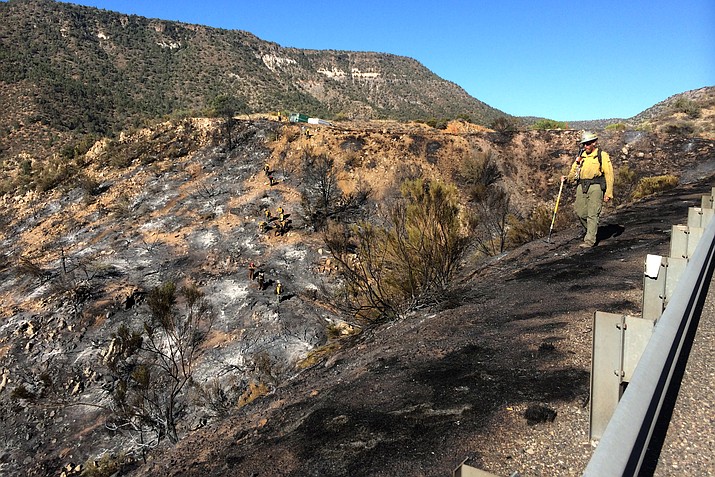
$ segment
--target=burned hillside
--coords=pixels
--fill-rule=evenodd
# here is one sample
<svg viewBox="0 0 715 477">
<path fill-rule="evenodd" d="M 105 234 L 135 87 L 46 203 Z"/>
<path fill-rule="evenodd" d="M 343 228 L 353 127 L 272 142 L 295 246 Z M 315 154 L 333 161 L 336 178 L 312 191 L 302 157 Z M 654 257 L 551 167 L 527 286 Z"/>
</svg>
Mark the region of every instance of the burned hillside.
<svg viewBox="0 0 715 477">
<path fill-rule="evenodd" d="M 413 453 L 422 469 L 414 475 L 437 475 L 470 452 L 478 439 L 489 441 L 495 416 L 515 412 L 534 401 L 557 402 L 576 413 L 588 377 L 580 357 L 589 335 L 583 318 L 593 306 L 621 310 L 638 308 L 638 257 L 649 246 L 663 246 L 665 225 L 644 219 L 656 204 L 645 199 L 632 205 L 622 196 L 620 208 L 608 211 L 614 225 L 627 221 L 623 234 L 605 241 L 588 279 L 602 274 L 627 287 L 587 305 L 573 300 L 584 285 L 568 281 L 576 260 L 569 242 L 577 236 L 565 205 L 552 247 L 539 239 L 493 257 L 472 253 L 465 256 L 448 292 L 438 300 L 409 311 L 406 319 L 371 324 L 345 313 L 335 298 L 340 282 L 335 258 L 329 253 L 306 188 L 317 179 L 309 174 L 310 158 L 331 158 L 329 172 L 336 188 L 321 205 L 325 217 L 348 222 L 382 217 L 382 207 L 400 197 L 400 183 L 419 178 L 456 186 L 463 215 L 475 210 L 468 168 L 489 163 L 494 169 L 493 181 L 508 195 L 512 228 L 534 220 L 535 211 L 552 208 L 560 177 L 574 156 L 579 131 L 495 132 L 457 121 L 442 131 L 420 124 L 383 122 L 307 127 L 265 119 L 238 121 L 228 130 L 222 119 L 186 119 L 160 123 L 79 149 L 64 166 L 29 156 L 30 165 L 14 164 L 15 193 L 3 195 L 0 271 L 0 355 L 3 371 L 0 400 L 5 423 L 2 468 L 9 475 L 56 475 L 96 461 L 142 475 L 184 475 L 201 469 L 221 475 L 254 475 L 278 455 L 287 475 L 373 475 L 382 465 L 386 476 L 406 462 L 385 457 Z M 615 166 L 629 170 L 633 189 L 642 177 L 669 175 L 679 178 L 679 194 L 686 194 L 715 169 L 713 141 L 677 135 L 627 131 L 601 133 L 601 147 L 611 152 Z M 186 343 L 187 356 L 160 371 L 152 368 L 170 343 Z M 157 392 L 158 383 L 173 382 L 183 380 L 175 395 Z M 472 436 L 457 446 L 449 437 L 457 425 Z M 557 284 L 552 301 L 542 298 L 544 283 Z M 263 285 L 248 277 L 251 262 L 263 277 Z M 153 356 L 141 355 L 151 337 L 156 338 Z M 499 327 L 494 309 L 509 317 Z M 229 439 L 204 445 L 210 435 Z M 197 460 L 180 460 L 171 449 L 178 451 Z M 575 329 L 566 315 L 580 317 Z M 523 343 L 504 354 L 506 344 Z M 681 214 L 679 201 L 669 214 Z"/>
</svg>

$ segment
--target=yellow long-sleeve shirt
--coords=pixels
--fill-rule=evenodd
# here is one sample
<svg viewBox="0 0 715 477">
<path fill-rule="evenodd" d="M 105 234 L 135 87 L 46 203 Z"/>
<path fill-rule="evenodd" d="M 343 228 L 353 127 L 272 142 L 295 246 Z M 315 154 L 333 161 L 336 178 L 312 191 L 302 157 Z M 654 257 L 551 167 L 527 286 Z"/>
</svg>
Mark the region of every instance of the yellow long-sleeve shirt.
<svg viewBox="0 0 715 477">
<path fill-rule="evenodd" d="M 591 179 L 604 174 L 606 181 L 606 190 L 603 198 L 613 199 L 613 188 L 614 178 L 613 167 L 608 153 L 601 150 L 601 163 L 599 166 L 598 153 L 598 147 L 588 154 L 584 151 L 578 160 L 572 164 L 568 177 L 569 182 L 578 179 Z M 580 159 L 581 164 L 580 173 L 577 178 L 577 173 Z"/>
</svg>

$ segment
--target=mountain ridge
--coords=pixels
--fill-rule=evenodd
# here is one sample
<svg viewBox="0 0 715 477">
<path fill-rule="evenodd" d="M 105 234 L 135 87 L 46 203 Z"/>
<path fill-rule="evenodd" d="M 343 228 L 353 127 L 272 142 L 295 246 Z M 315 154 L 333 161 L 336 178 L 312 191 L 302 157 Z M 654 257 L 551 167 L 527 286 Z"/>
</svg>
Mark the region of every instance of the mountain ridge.
<svg viewBox="0 0 715 477">
<path fill-rule="evenodd" d="M 3 64 L 0 68 L 0 80 L 7 82 L 48 78 L 57 95 L 75 94 L 78 103 L 91 111 L 105 113 L 101 118 L 86 118 L 80 123 L 86 128 L 105 132 L 123 116 L 132 117 L 144 112 L 154 116 L 185 110 L 206 109 L 215 97 L 223 94 L 232 95 L 244 101 L 249 111 L 304 110 L 316 115 L 393 119 L 470 116 L 477 122 L 486 123 L 505 114 L 470 96 L 456 84 L 440 78 L 414 59 L 390 54 L 328 50 L 301 50 L 262 40 L 249 32 L 150 19 L 46 0 L 12 0 L 0 5 L 4 20 L 0 32 L 3 44 Z M 62 115 L 60 107 L 53 111 L 44 111 L 46 121 Z M 59 124 L 71 128 L 72 122 L 64 118 Z M 44 105 L 52 104 L 51 98 L 45 98 Z"/>
</svg>

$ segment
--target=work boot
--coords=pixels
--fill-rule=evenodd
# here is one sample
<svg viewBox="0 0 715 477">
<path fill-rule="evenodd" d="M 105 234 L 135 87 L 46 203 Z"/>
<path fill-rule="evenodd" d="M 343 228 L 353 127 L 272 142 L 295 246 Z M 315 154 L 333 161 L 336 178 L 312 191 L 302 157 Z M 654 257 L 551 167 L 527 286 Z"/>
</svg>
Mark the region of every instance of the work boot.
<svg viewBox="0 0 715 477">
<path fill-rule="evenodd" d="M 596 246 L 594 245 L 592 245 L 585 242 L 583 242 L 578 246 L 581 248 L 591 248 Z"/>
</svg>

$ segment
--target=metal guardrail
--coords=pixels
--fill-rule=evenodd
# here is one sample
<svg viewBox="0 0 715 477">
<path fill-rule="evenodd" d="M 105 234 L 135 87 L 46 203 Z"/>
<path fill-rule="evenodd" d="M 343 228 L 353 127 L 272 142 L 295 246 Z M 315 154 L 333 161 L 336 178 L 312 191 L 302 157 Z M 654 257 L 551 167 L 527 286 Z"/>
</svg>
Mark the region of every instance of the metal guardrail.
<svg viewBox="0 0 715 477">
<path fill-rule="evenodd" d="M 715 266 L 715 220 L 710 220 L 675 288 L 674 292 L 661 316 L 624 392 L 583 475 L 587 477 L 651 475 L 655 470 L 691 346 Z"/>
<path fill-rule="evenodd" d="M 648 255 L 645 262 L 643 305 L 642 315 L 638 317 L 599 312 L 594 314 L 589 437 L 598 443 L 582 477 L 617 477 L 649 476 L 654 473 L 669 424 L 715 266 L 715 186 L 710 195 L 702 197 L 701 207 L 690 207 L 687 225 L 672 226 L 670 257 Z M 467 465 L 465 461 L 452 472 L 453 477 L 483 477 L 495 475 Z"/>
</svg>

